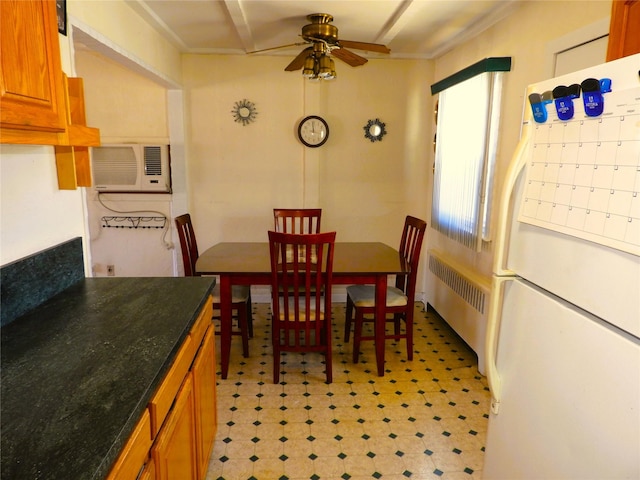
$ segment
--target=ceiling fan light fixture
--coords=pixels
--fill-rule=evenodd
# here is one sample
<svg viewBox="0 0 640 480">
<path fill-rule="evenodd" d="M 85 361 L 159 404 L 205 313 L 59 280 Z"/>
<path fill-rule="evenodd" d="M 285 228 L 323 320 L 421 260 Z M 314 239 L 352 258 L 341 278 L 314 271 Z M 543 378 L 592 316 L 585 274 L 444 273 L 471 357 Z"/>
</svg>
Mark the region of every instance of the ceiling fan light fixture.
<svg viewBox="0 0 640 480">
<path fill-rule="evenodd" d="M 332 80 L 336 78 L 337 76 L 335 69 L 335 63 L 333 59 L 329 58 L 330 62 L 330 67 L 331 71 L 330 75 L 325 79 L 329 80 Z"/>
<path fill-rule="evenodd" d="M 302 75 L 307 78 L 313 78 L 316 74 L 316 61 L 313 55 L 311 54 L 306 57 L 303 68 Z"/>
<path fill-rule="evenodd" d="M 303 27 L 301 36 L 304 40 L 303 44 L 312 44 L 303 50 L 285 67 L 284 71 L 294 71 L 302 69 L 302 76 L 311 80 L 331 80 L 337 77 L 332 56 L 336 57 L 353 68 L 367 63 L 367 59 L 348 49 L 364 50 L 377 53 L 390 53 L 389 48 L 384 45 L 366 42 L 345 40 L 339 41 L 337 27 L 331 24 L 334 17 L 328 14 L 319 13 L 309 15 L 306 17 L 311 23 Z M 288 47 L 293 45 L 284 45 L 280 47 L 276 47 L 249 53 L 255 53 L 276 48 Z"/>
<path fill-rule="evenodd" d="M 319 62 L 318 76 L 322 78 L 326 78 L 331 76 L 332 71 L 335 71 L 335 65 L 332 66 L 333 61 L 327 55 L 323 55 L 319 58 Z"/>
</svg>

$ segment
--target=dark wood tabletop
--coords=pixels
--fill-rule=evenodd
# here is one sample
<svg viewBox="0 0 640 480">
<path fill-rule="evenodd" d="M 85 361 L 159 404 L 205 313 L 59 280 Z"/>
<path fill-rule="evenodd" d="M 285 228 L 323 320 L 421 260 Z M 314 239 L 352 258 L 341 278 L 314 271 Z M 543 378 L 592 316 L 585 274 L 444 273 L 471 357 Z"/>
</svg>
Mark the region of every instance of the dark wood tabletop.
<svg viewBox="0 0 640 480">
<path fill-rule="evenodd" d="M 334 283 L 354 283 L 339 277 L 346 277 L 351 278 L 355 276 L 378 274 L 390 275 L 406 273 L 407 267 L 396 249 L 380 242 L 335 242 L 333 271 Z M 222 242 L 208 249 L 199 256 L 196 265 L 196 271 L 201 274 L 211 274 L 215 275 L 224 274 L 236 275 L 251 274 L 258 276 L 265 275 L 265 279 L 257 280 L 251 284 L 269 284 L 270 266 L 268 242 Z"/>
</svg>

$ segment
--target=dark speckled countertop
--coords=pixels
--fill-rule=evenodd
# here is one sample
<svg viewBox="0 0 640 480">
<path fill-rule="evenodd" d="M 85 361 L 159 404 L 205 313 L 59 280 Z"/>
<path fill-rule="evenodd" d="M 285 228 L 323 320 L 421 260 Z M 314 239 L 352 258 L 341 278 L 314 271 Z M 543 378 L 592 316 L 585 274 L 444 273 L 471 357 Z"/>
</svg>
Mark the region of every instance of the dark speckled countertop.
<svg viewBox="0 0 640 480">
<path fill-rule="evenodd" d="M 155 390 L 171 365 L 178 349 L 197 317 L 215 283 L 213 278 L 94 278 L 84 279 L 1 329 L 1 474 L 3 479 L 103 479 L 108 473 Z"/>
</svg>

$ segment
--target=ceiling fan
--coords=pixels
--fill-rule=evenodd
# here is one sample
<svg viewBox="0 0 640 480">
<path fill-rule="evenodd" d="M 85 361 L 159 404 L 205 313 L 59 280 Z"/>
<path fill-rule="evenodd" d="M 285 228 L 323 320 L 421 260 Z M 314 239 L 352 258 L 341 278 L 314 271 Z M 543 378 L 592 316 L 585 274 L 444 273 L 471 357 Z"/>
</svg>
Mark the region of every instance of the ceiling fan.
<svg viewBox="0 0 640 480">
<path fill-rule="evenodd" d="M 390 49 L 384 45 L 358 41 L 342 40 L 338 38 L 338 28 L 331 24 L 334 16 L 324 13 L 315 13 L 306 16 L 311 23 L 302 27 L 301 37 L 305 41 L 256 51 L 251 53 L 255 53 L 294 46 L 310 44 L 311 45 L 304 49 L 286 66 L 285 71 L 294 71 L 303 69 L 303 76 L 311 78 L 321 78 L 328 79 L 335 78 L 335 68 L 331 57 L 335 57 L 354 67 L 364 64 L 369 60 L 347 49 L 348 48 L 380 53 L 390 53 Z"/>
</svg>

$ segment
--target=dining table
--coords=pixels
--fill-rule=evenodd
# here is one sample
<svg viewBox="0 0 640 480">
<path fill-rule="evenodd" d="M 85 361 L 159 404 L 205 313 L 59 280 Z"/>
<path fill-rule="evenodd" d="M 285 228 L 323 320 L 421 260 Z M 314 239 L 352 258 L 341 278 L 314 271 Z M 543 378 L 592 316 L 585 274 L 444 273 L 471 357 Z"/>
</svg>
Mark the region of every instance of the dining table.
<svg viewBox="0 0 640 480">
<path fill-rule="evenodd" d="M 223 379 L 227 379 L 231 346 L 232 320 L 231 290 L 233 285 L 271 285 L 271 273 L 269 243 L 265 242 L 221 242 L 205 250 L 198 258 L 196 264 L 196 272 L 200 275 L 219 275 L 220 295 L 220 333 L 221 375 Z M 410 267 L 397 250 L 381 242 L 336 242 L 334 248 L 333 285 L 367 284 L 375 285 L 375 321 L 374 332 L 377 374 L 384 377 L 386 289 L 389 275 L 403 275 L 409 272 Z"/>
</svg>

